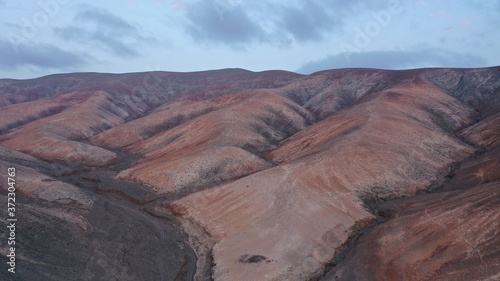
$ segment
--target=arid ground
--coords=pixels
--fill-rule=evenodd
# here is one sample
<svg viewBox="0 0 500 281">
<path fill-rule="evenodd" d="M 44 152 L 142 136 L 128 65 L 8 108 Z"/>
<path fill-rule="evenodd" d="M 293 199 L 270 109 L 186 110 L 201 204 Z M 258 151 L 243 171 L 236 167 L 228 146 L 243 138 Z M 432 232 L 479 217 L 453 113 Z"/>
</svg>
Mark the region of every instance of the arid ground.
<svg viewBox="0 0 500 281">
<path fill-rule="evenodd" d="M 2 227 L 0 280 L 215 280 L 219 281 L 278 280 L 500 280 L 500 67 L 476 69 L 424 69 L 397 71 L 366 69 L 338 69 L 303 75 L 281 71 L 252 72 L 240 69 L 231 69 L 185 73 L 156 72 L 119 74 L 78 73 L 54 75 L 28 80 L 0 79 L 0 201 L 8 202 L 8 168 L 15 168 L 16 206 L 16 274 L 7 271 L 8 228 Z M 7 218 L 7 207 L 2 207 L 3 218 Z"/>
</svg>

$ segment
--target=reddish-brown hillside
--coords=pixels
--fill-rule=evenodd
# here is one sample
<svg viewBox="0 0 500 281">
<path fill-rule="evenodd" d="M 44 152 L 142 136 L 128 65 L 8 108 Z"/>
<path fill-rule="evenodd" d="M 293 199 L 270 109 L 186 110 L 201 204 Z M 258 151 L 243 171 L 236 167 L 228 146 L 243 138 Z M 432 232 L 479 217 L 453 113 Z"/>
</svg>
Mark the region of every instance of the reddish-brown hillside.
<svg viewBox="0 0 500 281">
<path fill-rule="evenodd" d="M 500 276 L 499 254 L 500 106 L 500 67 L 479 69 L 425 69 L 398 71 L 367 69 L 344 69 L 324 71 L 307 76 L 281 71 L 253 72 L 237 69 L 184 73 L 158 72 L 121 74 L 80 73 L 55 75 L 29 80 L 0 80 L 0 168 L 16 167 L 20 215 L 19 280 L 114 280 L 208 280 L 494 280 Z M 0 196 L 6 200 L 8 186 L 2 185 Z M 60 233 L 53 238 L 48 232 Z M 0 180 L 7 182 L 5 172 Z"/>
</svg>

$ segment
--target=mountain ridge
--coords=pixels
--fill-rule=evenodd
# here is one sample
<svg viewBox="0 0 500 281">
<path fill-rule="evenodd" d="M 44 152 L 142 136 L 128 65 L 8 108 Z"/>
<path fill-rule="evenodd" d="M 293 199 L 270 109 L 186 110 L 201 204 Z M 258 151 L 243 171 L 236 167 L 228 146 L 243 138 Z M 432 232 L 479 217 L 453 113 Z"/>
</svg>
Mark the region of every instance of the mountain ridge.
<svg viewBox="0 0 500 281">
<path fill-rule="evenodd" d="M 0 79 L 0 139 L 2 167 L 14 165 L 24 172 L 20 187 L 20 201 L 33 207 L 26 221 L 44 217 L 67 230 L 67 237 L 80 237 L 74 229 L 81 229 L 90 240 L 72 245 L 85 254 L 73 264 L 74 272 L 90 274 L 111 268 L 126 268 L 137 276 L 205 280 L 348 280 L 354 278 L 366 280 L 375 275 L 380 280 L 445 280 L 450 277 L 493 278 L 500 272 L 499 253 L 485 248 L 500 243 L 494 214 L 498 211 L 498 157 L 500 151 L 497 132 L 500 107 L 500 67 L 476 69 L 453 69 L 443 68 L 404 70 L 350 69 L 327 70 L 308 75 L 279 71 L 252 72 L 240 69 L 228 69 L 190 73 L 151 72 L 123 74 L 64 74 L 8 83 Z M 130 266 L 144 254 L 135 249 L 130 256 L 118 253 L 106 245 L 106 233 L 118 233 L 112 241 L 126 251 L 135 234 L 127 232 L 126 223 L 164 230 L 149 233 L 150 240 L 141 242 L 144 247 L 153 247 L 158 255 L 165 254 L 158 247 L 160 242 L 183 258 L 169 257 L 168 273 L 164 263 L 156 263 L 157 271 L 147 273 L 143 268 Z M 48 269 L 45 265 L 33 266 L 33 261 L 60 266 L 56 252 L 41 254 L 35 244 L 53 243 L 46 237 L 36 235 L 24 224 L 27 235 L 34 234 L 33 243 L 23 254 L 24 278 L 30 278 Z M 492 218 L 475 232 L 469 231 L 470 226 L 453 223 L 452 228 L 484 243 L 455 243 L 439 224 L 423 221 L 423 215 L 438 221 L 441 211 L 447 214 L 447 220 L 456 222 L 456 214 L 471 214 L 466 220 L 473 222 L 485 214 Z M 411 258 L 402 251 L 404 242 L 393 237 L 398 233 L 414 236 L 413 246 L 427 245 L 429 251 Z M 458 266 L 463 261 L 474 266 L 480 257 L 463 256 L 471 250 L 489 253 L 490 257 L 477 274 L 470 268 Z M 400 216 L 419 221 L 437 235 L 432 244 L 422 232 L 412 232 L 412 225 L 396 218 Z M 476 194 L 470 198 L 487 206 L 467 211 L 463 206 L 469 202 L 465 194 Z M 62 281 L 76 274 L 49 270 L 51 278 Z M 374 243 L 389 254 L 381 255 L 365 246 Z M 396 271 L 372 269 L 377 260 Z M 76 217 L 85 219 L 59 221 L 55 209 L 67 218 Z M 443 248 L 453 252 L 442 255 L 432 253 Z M 104 248 L 100 252 L 85 250 L 98 246 Z M 452 273 L 451 263 L 463 273 Z M 99 212 L 105 213 L 106 221 L 99 219 Z M 51 225 L 38 225 L 51 232 Z M 432 259 L 429 264 L 419 258 Z M 71 199 L 62 200 L 62 193 Z M 410 268 L 420 268 L 417 274 Z M 371 258 L 362 258 L 364 252 Z"/>
</svg>

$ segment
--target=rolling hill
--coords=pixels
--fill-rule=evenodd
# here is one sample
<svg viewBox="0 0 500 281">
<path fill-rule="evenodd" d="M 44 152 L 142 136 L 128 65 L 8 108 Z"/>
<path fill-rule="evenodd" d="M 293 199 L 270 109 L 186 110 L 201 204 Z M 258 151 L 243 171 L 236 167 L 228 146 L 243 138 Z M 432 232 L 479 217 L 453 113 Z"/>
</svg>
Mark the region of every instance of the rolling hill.
<svg viewBox="0 0 500 281">
<path fill-rule="evenodd" d="M 54 75 L 28 80 L 0 80 L 0 165 L 2 171 L 15 166 L 18 204 L 17 274 L 0 273 L 1 280 L 115 280 L 287 280 L 498 280 L 500 272 L 500 67 L 477 69 L 422 69 L 394 71 L 371 69 L 337 69 L 302 75 L 281 71 L 252 72 L 240 69 L 231 69 L 186 73 L 158 72 L 119 74 L 80 73 Z M 6 203 L 7 186 L 2 184 L 0 195 Z M 6 172 L 1 172 L 1 181 L 7 183 Z"/>
</svg>

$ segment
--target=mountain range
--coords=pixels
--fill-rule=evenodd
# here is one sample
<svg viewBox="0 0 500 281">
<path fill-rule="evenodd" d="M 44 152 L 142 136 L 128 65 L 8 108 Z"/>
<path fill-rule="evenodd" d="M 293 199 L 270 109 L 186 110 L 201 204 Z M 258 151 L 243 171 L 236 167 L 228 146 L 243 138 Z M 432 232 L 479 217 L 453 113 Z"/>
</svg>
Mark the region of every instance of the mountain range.
<svg viewBox="0 0 500 281">
<path fill-rule="evenodd" d="M 282 71 L 251 72 L 240 68 L 187 73 L 157 72 L 117 74 L 87 73 L 60 74 L 27 80 L 0 79 L 0 198 L 7 203 L 7 169 L 16 168 L 17 224 L 16 274 L 1 270 L 1 280 L 391 280 L 500 280 L 500 67 L 472 69 L 417 69 L 413 70 L 333 69 L 305 75 Z M 2 252 L 7 252 L 7 245 L 2 242 Z M 8 237 L 4 226 L 1 237 Z M 2 254 L 3 265 L 9 260 Z"/>
</svg>

